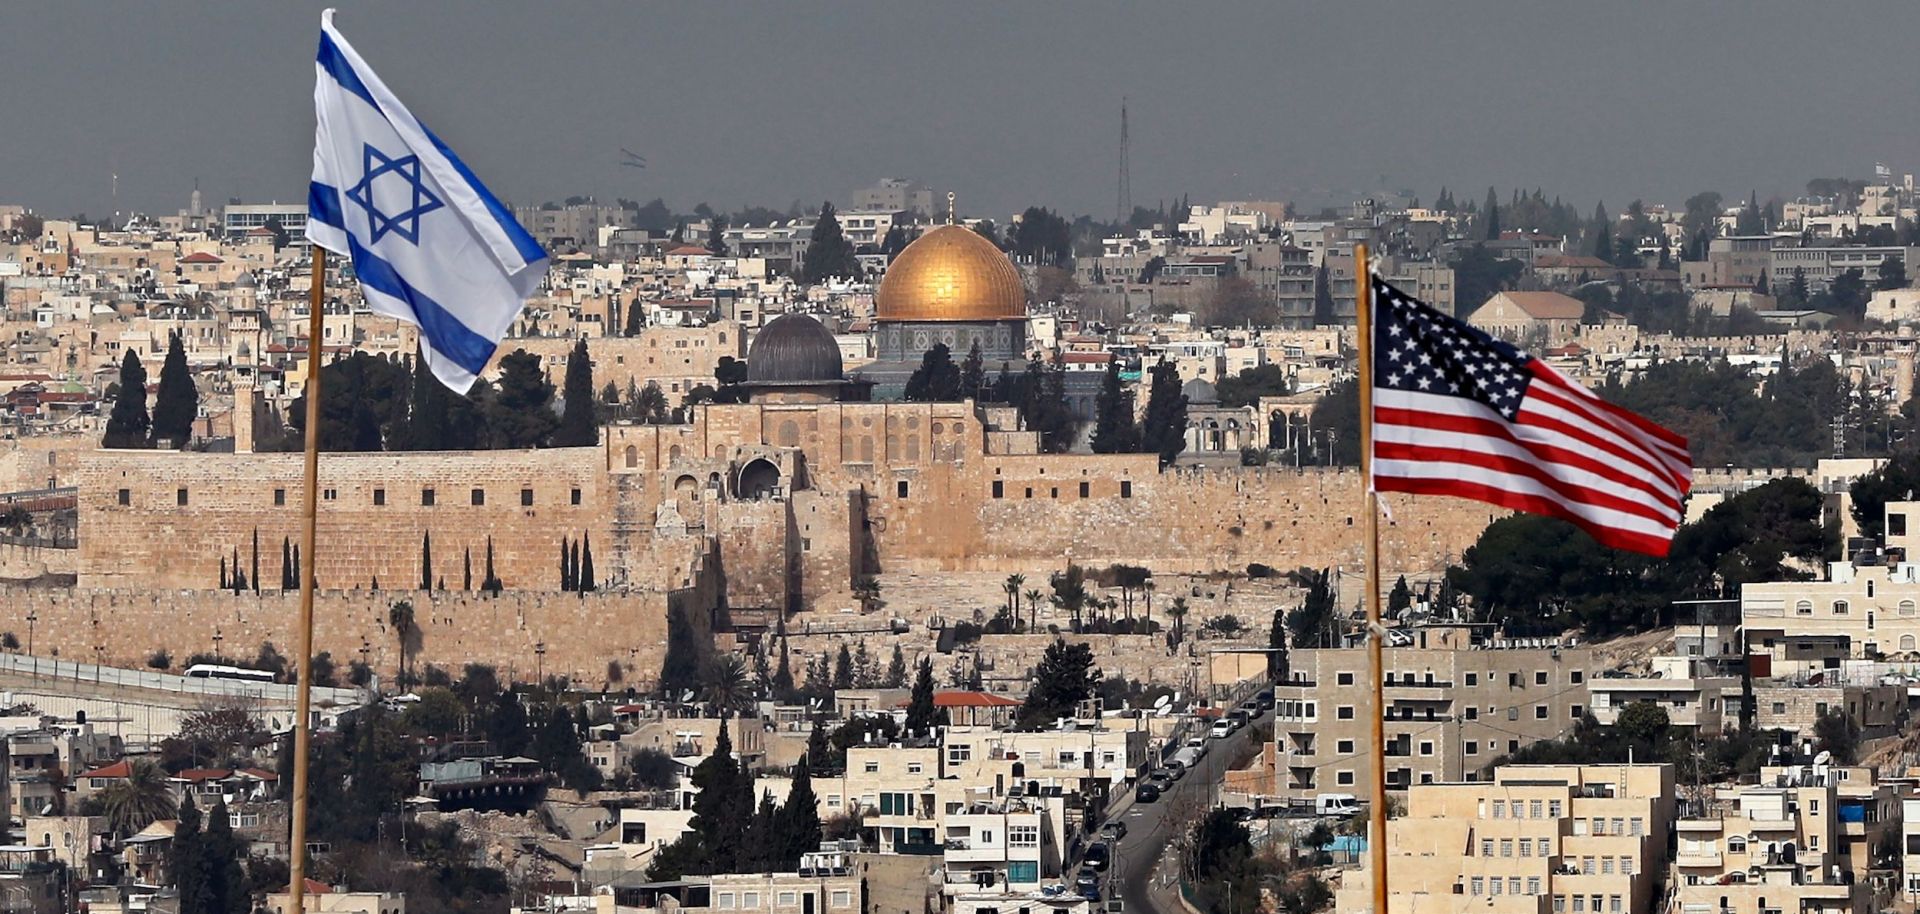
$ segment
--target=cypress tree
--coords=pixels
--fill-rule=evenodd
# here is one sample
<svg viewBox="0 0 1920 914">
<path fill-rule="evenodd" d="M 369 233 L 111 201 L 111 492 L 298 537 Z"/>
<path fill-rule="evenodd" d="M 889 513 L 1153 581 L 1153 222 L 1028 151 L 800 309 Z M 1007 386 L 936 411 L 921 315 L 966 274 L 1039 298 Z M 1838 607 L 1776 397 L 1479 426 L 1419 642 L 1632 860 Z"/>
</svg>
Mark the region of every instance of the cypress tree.
<svg viewBox="0 0 1920 914">
<path fill-rule="evenodd" d="M 817 799 L 811 785 L 811 772 L 812 760 L 803 755 L 797 766 L 787 800 L 783 808 L 784 848 L 778 861 L 780 871 L 792 871 L 798 864 L 802 855 L 819 849 L 822 834 Z"/>
<path fill-rule="evenodd" d="M 839 646 L 839 650 L 834 662 L 832 674 L 832 688 L 836 690 L 850 689 L 854 686 L 852 655 L 847 643 L 843 640 Z"/>
<path fill-rule="evenodd" d="M 420 590 L 429 591 L 433 590 L 433 579 L 430 532 L 423 530 L 423 540 L 421 556 L 421 567 Z"/>
<path fill-rule="evenodd" d="M 578 589 L 583 592 L 595 591 L 597 587 L 589 534 L 584 534 L 580 546 L 581 553 L 578 585 Z"/>
<path fill-rule="evenodd" d="M 234 547 L 231 560 L 232 576 L 231 582 L 234 594 L 238 594 L 247 589 L 248 585 L 245 575 L 241 568 L 237 547 Z"/>
<path fill-rule="evenodd" d="M 807 762 L 810 770 L 816 766 L 824 772 L 835 770 L 828 737 L 821 718 L 816 715 L 812 722 L 805 755 L 803 757 Z"/>
<path fill-rule="evenodd" d="M 1337 323 L 1336 310 L 1331 293 L 1329 273 L 1324 261 L 1318 268 L 1315 275 L 1313 315 L 1314 326 L 1331 326 Z"/>
<path fill-rule="evenodd" d="M 884 683 L 887 688 L 900 688 L 906 684 L 907 668 L 902 647 L 897 642 L 894 647 Z"/>
<path fill-rule="evenodd" d="M 208 892 L 206 850 L 201 830 L 201 816 L 190 791 L 185 791 L 179 804 L 174 835 L 168 854 L 168 874 L 178 893 L 181 911 L 212 911 Z"/>
<path fill-rule="evenodd" d="M 293 577 L 295 589 L 305 586 L 308 579 L 300 577 L 303 572 L 301 560 L 300 544 L 293 545 L 292 560 Z"/>
<path fill-rule="evenodd" d="M 247 914 L 251 909 L 251 893 L 238 858 L 241 848 L 232 831 L 230 816 L 224 800 L 217 798 L 207 817 L 203 839 L 202 865 L 207 904 L 205 910 L 213 914 Z"/>
<path fill-rule="evenodd" d="M 776 636 L 779 641 L 779 652 L 778 663 L 771 680 L 772 689 L 776 697 L 784 699 L 792 695 L 796 691 L 790 663 L 790 652 L 785 630 L 784 611 L 776 620 Z"/>
<path fill-rule="evenodd" d="M 976 338 L 971 345 L 969 352 L 961 367 L 959 390 L 959 397 L 980 401 L 986 384 L 982 352 L 979 342 Z"/>
<path fill-rule="evenodd" d="M 1608 225 L 1604 222 L 1595 224 L 1594 231 L 1594 245 L 1593 256 L 1603 261 L 1610 263 L 1614 261 L 1614 247 L 1611 234 Z"/>
<path fill-rule="evenodd" d="M 912 374 L 906 383 L 903 395 L 905 400 L 912 402 L 949 402 L 959 398 L 963 386 L 961 370 L 952 362 L 950 349 L 945 343 L 936 343 L 924 353 L 922 363 Z"/>
<path fill-rule="evenodd" d="M 259 594 L 260 586 L 259 541 L 259 528 L 255 527 L 252 532 L 251 543 L 251 563 L 250 567 L 251 587 L 255 594 Z"/>
<path fill-rule="evenodd" d="M 1486 223 L 1484 236 L 1485 240 L 1498 240 L 1501 234 L 1501 228 L 1499 216 L 1499 207 L 1494 189 L 1490 185 L 1483 214 Z"/>
<path fill-rule="evenodd" d="M 633 302 L 627 305 L 625 325 L 623 329 L 625 337 L 632 337 L 640 335 L 643 325 L 645 311 L 637 297 Z"/>
<path fill-rule="evenodd" d="M 1101 389 L 1096 399 L 1096 422 L 1090 445 L 1093 451 L 1100 454 L 1133 453 L 1139 450 L 1140 432 L 1134 417 L 1132 392 L 1124 388 L 1120 377 L 1118 359 L 1109 359 Z"/>
<path fill-rule="evenodd" d="M 290 537 L 283 537 L 281 588 L 284 592 L 297 589 L 298 585 L 296 579 Z"/>
<path fill-rule="evenodd" d="M 592 379 L 592 365 L 586 341 L 583 337 L 576 342 L 569 356 L 563 386 L 563 411 L 559 425 L 552 437 L 553 447 L 590 447 L 598 443 L 598 425 Z"/>
<path fill-rule="evenodd" d="M 852 245 L 845 237 L 831 201 L 825 202 L 811 232 L 809 243 L 802 259 L 801 280 L 809 284 L 819 284 L 834 278 L 857 277 L 861 271 Z"/>
<path fill-rule="evenodd" d="M 191 439 L 193 423 L 197 417 L 198 395 L 188 367 L 180 335 L 172 332 L 159 378 L 151 420 L 151 445 L 158 446 L 162 441 L 177 450 Z"/>
<path fill-rule="evenodd" d="M 1163 360 L 1152 369 L 1150 390 L 1141 433 L 1143 449 L 1159 455 L 1159 464 L 1163 468 L 1170 465 L 1184 449 L 1187 420 L 1187 398 L 1182 392 L 1177 370 L 1174 365 Z"/>
<path fill-rule="evenodd" d="M 471 592 L 473 588 L 473 583 L 471 563 L 471 552 L 470 547 L 463 547 L 462 574 L 462 591 Z"/>
<path fill-rule="evenodd" d="M 221 556 L 219 562 L 219 585 L 221 590 L 227 590 L 230 586 L 230 579 L 228 573 L 226 556 Z"/>
<path fill-rule="evenodd" d="M 742 807 L 741 774 L 733 756 L 728 723 L 723 717 L 713 752 L 694 769 L 690 779 L 699 790 L 693 802 L 693 815 L 688 825 L 706 851 L 708 868 L 712 872 L 733 872 L 742 843 L 740 839 L 752 810 Z M 747 790 L 751 789 L 751 779 L 747 779 Z"/>
<path fill-rule="evenodd" d="M 930 658 L 923 657 L 919 664 L 908 707 L 905 722 L 905 731 L 910 736 L 930 736 L 936 723 L 934 699 L 934 686 Z"/>
<path fill-rule="evenodd" d="M 571 592 L 574 588 L 574 580 L 572 573 L 570 550 L 567 538 L 563 536 L 560 548 L 560 576 L 561 580 L 560 587 L 563 592 Z"/>
<path fill-rule="evenodd" d="M 135 351 L 130 347 L 123 357 L 118 380 L 118 394 L 107 423 L 101 445 L 106 448 L 143 448 L 148 446 L 151 423 L 148 412 L 146 386 L 147 375 Z"/>
<path fill-rule="evenodd" d="M 482 589 L 498 595 L 503 588 L 502 582 L 495 575 L 493 556 L 493 545 L 490 536 L 486 540 L 485 569 Z"/>
</svg>

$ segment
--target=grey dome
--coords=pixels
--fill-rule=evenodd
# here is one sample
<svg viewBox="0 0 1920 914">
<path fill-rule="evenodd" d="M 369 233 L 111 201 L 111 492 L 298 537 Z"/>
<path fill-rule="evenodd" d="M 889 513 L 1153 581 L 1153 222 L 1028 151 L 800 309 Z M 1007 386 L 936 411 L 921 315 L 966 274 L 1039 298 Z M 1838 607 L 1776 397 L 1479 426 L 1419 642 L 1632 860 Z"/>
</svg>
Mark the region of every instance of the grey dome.
<svg viewBox="0 0 1920 914">
<path fill-rule="evenodd" d="M 1214 404 L 1218 402 L 1218 394 L 1214 385 L 1202 379 L 1196 378 L 1183 385 L 1182 392 L 1190 404 Z"/>
<path fill-rule="evenodd" d="M 791 312 L 776 319 L 765 326 L 753 340 L 747 358 L 748 384 L 805 384 L 835 382 L 843 380 L 843 365 L 840 351 L 832 333 L 811 316 Z"/>
</svg>

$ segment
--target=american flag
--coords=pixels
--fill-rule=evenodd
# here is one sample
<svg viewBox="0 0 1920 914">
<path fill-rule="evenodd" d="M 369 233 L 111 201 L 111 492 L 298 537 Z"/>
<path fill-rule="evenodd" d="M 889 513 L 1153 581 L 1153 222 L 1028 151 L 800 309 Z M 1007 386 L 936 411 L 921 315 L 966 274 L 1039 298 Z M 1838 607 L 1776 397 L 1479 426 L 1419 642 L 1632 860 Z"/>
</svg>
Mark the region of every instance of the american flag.
<svg viewBox="0 0 1920 914">
<path fill-rule="evenodd" d="M 1371 472 L 1376 490 L 1454 496 L 1571 521 L 1606 546 L 1665 557 L 1681 517 L 1692 469 L 1686 439 L 1601 399 L 1542 362 L 1472 326 L 1437 311 L 1377 278 L 1372 278 L 1374 392 Z"/>
</svg>

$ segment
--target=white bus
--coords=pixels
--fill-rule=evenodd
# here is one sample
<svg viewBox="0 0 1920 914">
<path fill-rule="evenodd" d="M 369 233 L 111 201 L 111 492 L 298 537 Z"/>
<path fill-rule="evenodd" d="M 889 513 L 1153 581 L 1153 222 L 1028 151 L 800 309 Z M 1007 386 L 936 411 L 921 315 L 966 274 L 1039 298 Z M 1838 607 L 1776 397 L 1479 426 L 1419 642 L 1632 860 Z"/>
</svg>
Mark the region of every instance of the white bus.
<svg viewBox="0 0 1920 914">
<path fill-rule="evenodd" d="M 267 671 L 212 664 L 196 664 L 187 668 L 184 674 L 189 678 L 214 679 L 225 679 L 269 683 L 275 682 L 275 675 Z"/>
</svg>

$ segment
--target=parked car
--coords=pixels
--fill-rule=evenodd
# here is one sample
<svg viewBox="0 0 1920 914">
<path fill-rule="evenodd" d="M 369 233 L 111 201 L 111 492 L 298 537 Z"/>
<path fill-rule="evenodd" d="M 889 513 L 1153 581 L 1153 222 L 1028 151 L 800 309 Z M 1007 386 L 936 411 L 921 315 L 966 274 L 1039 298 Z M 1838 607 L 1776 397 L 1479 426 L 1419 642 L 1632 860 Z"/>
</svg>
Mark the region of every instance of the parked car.
<svg viewBox="0 0 1920 914">
<path fill-rule="evenodd" d="M 1099 832 L 1102 837 L 1116 843 L 1124 839 L 1127 833 L 1127 827 L 1124 822 L 1117 820 L 1106 822 L 1100 827 Z"/>
<path fill-rule="evenodd" d="M 1154 781 L 1150 780 L 1137 785 L 1134 794 L 1136 803 L 1146 804 L 1155 802 L 1160 798 L 1163 788 Z"/>
<path fill-rule="evenodd" d="M 1230 719 L 1224 718 L 1213 723 L 1208 732 L 1209 739 L 1223 739 L 1233 734 L 1235 728 Z"/>
<path fill-rule="evenodd" d="M 1086 897 L 1085 893 L 1091 891 L 1097 894 L 1101 879 L 1099 874 L 1091 870 L 1083 868 L 1076 878 L 1074 885 L 1075 890 Z"/>
<path fill-rule="evenodd" d="M 1083 866 L 1096 872 L 1103 871 L 1107 868 L 1111 858 L 1111 847 L 1105 842 L 1095 842 L 1087 847 L 1083 855 Z"/>
<path fill-rule="evenodd" d="M 1272 710 L 1275 706 L 1275 698 L 1273 689 L 1269 688 L 1261 692 L 1256 696 L 1255 701 L 1262 710 Z"/>
</svg>

